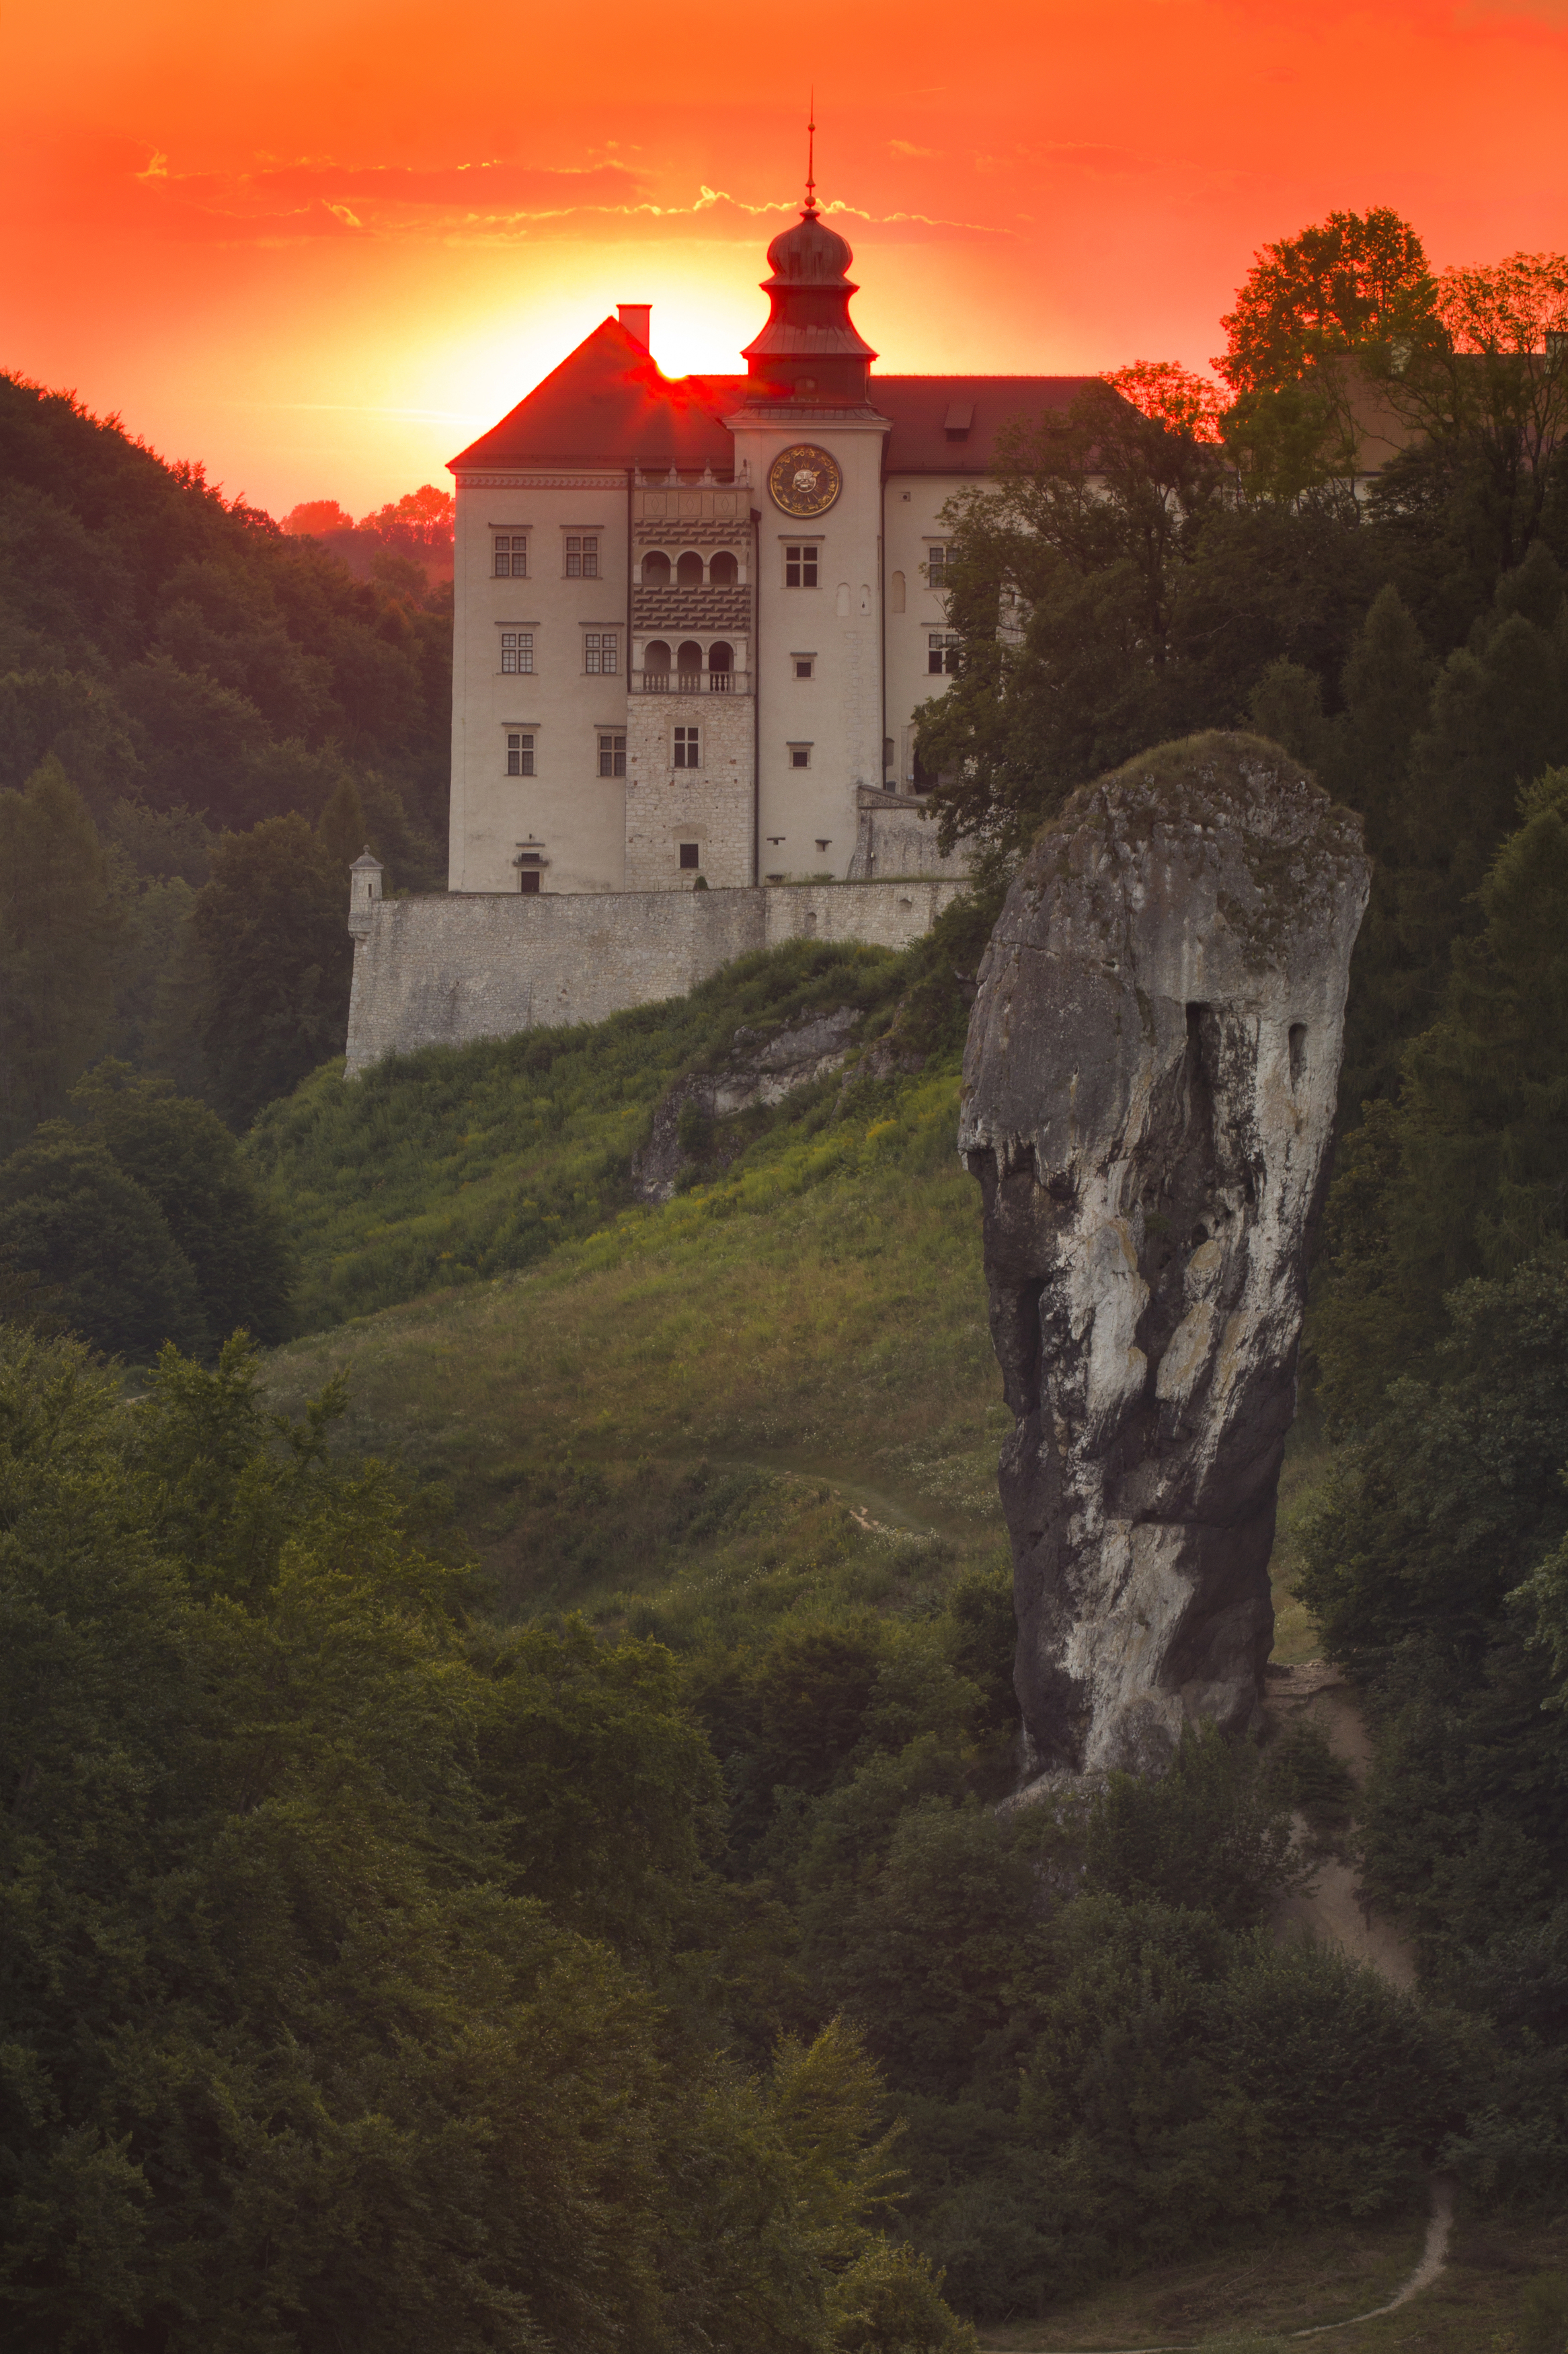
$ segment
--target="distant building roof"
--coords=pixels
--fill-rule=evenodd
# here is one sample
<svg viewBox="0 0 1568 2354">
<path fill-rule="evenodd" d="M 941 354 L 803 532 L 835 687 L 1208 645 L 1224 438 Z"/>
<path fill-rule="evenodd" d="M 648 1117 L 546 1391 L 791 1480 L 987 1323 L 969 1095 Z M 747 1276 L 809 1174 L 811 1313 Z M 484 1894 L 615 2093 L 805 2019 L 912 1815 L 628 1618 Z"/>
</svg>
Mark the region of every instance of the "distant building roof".
<svg viewBox="0 0 1568 2354">
<path fill-rule="evenodd" d="M 873 374 L 870 397 L 875 408 L 893 421 L 885 445 L 885 466 L 887 473 L 985 474 L 992 465 L 998 432 L 1009 420 L 1064 408 L 1097 377 L 1084 376 L 900 376 Z"/>
</svg>

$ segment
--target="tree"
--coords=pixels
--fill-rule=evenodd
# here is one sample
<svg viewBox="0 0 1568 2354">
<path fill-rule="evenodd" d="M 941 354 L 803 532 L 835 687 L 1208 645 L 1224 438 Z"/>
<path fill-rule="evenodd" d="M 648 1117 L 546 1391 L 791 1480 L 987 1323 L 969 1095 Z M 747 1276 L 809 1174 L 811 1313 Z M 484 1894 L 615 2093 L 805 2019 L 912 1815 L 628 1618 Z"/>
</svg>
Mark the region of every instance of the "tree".
<svg viewBox="0 0 1568 2354">
<path fill-rule="evenodd" d="M 937 795 L 943 843 L 986 838 L 1003 854 L 1016 845 L 1082 781 L 1186 724 L 1187 673 L 1169 660 L 1179 579 L 1188 545 L 1218 487 L 1217 453 L 1146 415 L 1107 384 L 1093 384 L 1065 411 L 1019 421 L 999 439 L 998 487 L 961 493 L 947 513 L 954 536 L 948 573 L 948 615 L 962 642 L 958 676 L 944 695 L 925 704 L 918 716 L 921 761 L 941 778 Z"/>
<path fill-rule="evenodd" d="M 1290 499 L 1320 485 L 1348 489 L 1361 472 L 1366 382 L 1363 368 L 1345 360 L 1382 347 L 1408 350 L 1430 334 L 1438 292 L 1414 228 L 1386 207 L 1361 214 L 1335 210 L 1324 222 L 1262 249 L 1226 317 L 1227 350 L 1213 363 L 1234 394 L 1226 436 L 1245 457 L 1248 484 L 1268 495 Z"/>
<path fill-rule="evenodd" d="M 69 1088 L 107 1041 L 113 1007 L 114 962 L 122 925 L 97 831 L 57 758 L 50 754 L 34 772 L 22 793 L 0 791 L 0 1150 L 18 1142 L 40 1121 L 63 1110 Z"/>
<path fill-rule="evenodd" d="M 353 953 L 346 926 L 346 877 L 329 872 L 305 819 L 291 814 L 265 821 L 247 835 L 224 837 L 214 851 L 212 879 L 197 896 L 191 930 L 201 973 L 200 1037 L 218 1107 L 234 1126 L 247 1126 L 264 1103 L 286 1093 L 320 1063 L 344 1051 Z"/>
<path fill-rule="evenodd" d="M 967 2342 L 917 2264 L 875 2265 L 876 2231 L 891 2195 L 881 2088 L 853 2031 L 833 2024 L 747 2079 L 615 1956 L 506 1884 L 512 1797 L 550 1810 L 571 1796 L 548 1777 L 487 1797 L 474 1771 L 476 1736 L 493 1691 L 468 1652 L 469 1567 L 420 1544 L 416 1503 L 383 1466 L 343 1459 L 329 1446 L 332 1396 L 291 1424 L 266 1413 L 251 1350 L 230 1344 L 209 1373 L 165 1351 L 145 1397 L 132 1402 L 76 1347 L 0 1331 L 0 1937 L 6 1957 L 6 2043 L 0 2085 L 0 2327 L 37 2351 L 218 2339 L 235 2354 L 354 2344 L 370 2354 L 404 2354 L 413 2335 L 464 2354 L 709 2347 L 717 2354 L 824 2354 L 842 2281 L 846 2317 L 916 2308 L 939 2349 Z M 522 1682 L 510 1728 L 527 1744 Z M 569 1820 L 541 1840 L 565 1855 Z"/>
<path fill-rule="evenodd" d="M 1394 473 L 1384 501 L 1396 503 L 1406 481 L 1419 485 L 1424 471 L 1437 470 L 1451 502 L 1460 494 L 1467 474 L 1475 482 L 1493 546 L 1488 552 L 1499 570 L 1520 564 L 1541 534 L 1556 467 L 1568 441 L 1568 255 L 1520 252 L 1495 265 L 1446 269 L 1436 285 L 1432 323 L 1406 355 L 1403 347 L 1392 355 L 1385 377 L 1388 400 L 1426 445 L 1412 465 Z"/>
<path fill-rule="evenodd" d="M 1224 397 L 1213 382 L 1172 362 L 1138 361 L 1104 374 L 1103 380 L 1142 414 L 1174 432 L 1197 442 L 1218 443 L 1223 438 Z"/>
<path fill-rule="evenodd" d="M 241 1327 L 265 1344 L 281 1341 L 288 1331 L 292 1258 L 281 1216 L 260 1193 L 228 1129 L 207 1105 L 175 1096 L 167 1078 L 138 1077 L 124 1065 L 107 1060 L 73 1089 L 71 1101 L 122 1172 L 143 1188 L 156 1205 L 195 1276 L 208 1331 L 219 1342 Z"/>
<path fill-rule="evenodd" d="M 166 1340 L 197 1355 L 207 1352 L 207 1328 L 196 1276 L 153 1197 L 118 1166 L 103 1145 L 51 1121 L 0 1166 L 0 1261 L 16 1273 L 30 1275 L 44 1290 L 48 1312 L 94 1347 L 138 1363 L 148 1363 Z"/>
</svg>

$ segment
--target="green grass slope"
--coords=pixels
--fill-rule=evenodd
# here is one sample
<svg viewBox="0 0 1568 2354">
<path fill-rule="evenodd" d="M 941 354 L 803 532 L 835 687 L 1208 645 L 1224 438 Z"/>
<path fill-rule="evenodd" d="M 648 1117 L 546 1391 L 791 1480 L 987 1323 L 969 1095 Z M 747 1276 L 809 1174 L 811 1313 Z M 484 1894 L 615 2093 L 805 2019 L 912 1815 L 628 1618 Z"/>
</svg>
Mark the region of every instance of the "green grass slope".
<svg viewBox="0 0 1568 2354">
<path fill-rule="evenodd" d="M 647 1134 L 654 1105 L 676 1076 L 721 1061 L 740 1027 L 762 1037 L 799 1015 L 850 1005 L 861 1011 L 860 1042 L 866 1044 L 892 1025 L 914 961 L 880 950 L 802 943 L 740 960 L 686 997 L 631 1011 L 599 1023 L 389 1059 L 346 1086 L 335 1063 L 261 1116 L 248 1146 L 255 1167 L 286 1207 L 304 1264 L 298 1314 L 310 1330 L 415 1297 L 430 1288 L 536 1264 L 561 1243 L 592 1234 L 630 1201 L 630 1160 Z M 728 1159 L 777 1127 L 826 1122 L 838 1087 L 729 1126 L 718 1146 Z"/>
<path fill-rule="evenodd" d="M 713 1620 L 715 1631 L 761 1612 L 918 1594 L 958 1564 L 1002 1550 L 993 1463 L 1007 1417 L 988 1337 L 975 1188 L 953 1155 L 958 1076 L 944 1069 L 876 1089 L 880 1101 L 813 1129 L 804 1117 L 726 1177 L 653 1210 L 620 1208 L 609 1225 L 523 1270 L 440 1291 L 291 1345 L 272 1361 L 278 1396 L 296 1400 L 342 1369 L 350 1378 L 350 1434 L 360 1444 L 395 1448 L 448 1479 L 512 1606 L 641 1607 L 638 1630 L 675 1633 L 675 1621 Z"/>
<path fill-rule="evenodd" d="M 966 911 L 906 957 L 801 943 L 731 966 L 688 998 L 587 1026 L 392 1060 L 349 1085 L 330 1066 L 262 1119 L 249 1149 L 291 1219 L 303 1265 L 302 1315 L 319 1329 L 276 1354 L 269 1378 L 289 1405 L 344 1373 L 352 1443 L 397 1454 L 447 1479 L 508 1614 L 571 1607 L 677 1642 L 731 1641 L 779 1617 L 836 1617 L 847 1609 L 923 1610 L 970 1568 L 1004 1575 L 1008 1555 L 995 1485 L 996 1452 L 1010 1425 L 987 1329 L 978 1192 L 954 1152 L 965 1004 L 954 974 L 975 962 L 977 918 Z M 720 1124 L 673 1202 L 650 1210 L 632 1200 L 628 1171 L 659 1098 L 678 1076 L 721 1061 L 740 1026 L 760 1036 L 798 1015 L 850 1003 L 863 1009 L 855 1057 L 879 1041 L 923 1066 L 873 1079 L 857 1063 L 774 1108 Z M 1295 1612 L 1287 1657 L 1308 1656 L 1312 1634 Z"/>
</svg>

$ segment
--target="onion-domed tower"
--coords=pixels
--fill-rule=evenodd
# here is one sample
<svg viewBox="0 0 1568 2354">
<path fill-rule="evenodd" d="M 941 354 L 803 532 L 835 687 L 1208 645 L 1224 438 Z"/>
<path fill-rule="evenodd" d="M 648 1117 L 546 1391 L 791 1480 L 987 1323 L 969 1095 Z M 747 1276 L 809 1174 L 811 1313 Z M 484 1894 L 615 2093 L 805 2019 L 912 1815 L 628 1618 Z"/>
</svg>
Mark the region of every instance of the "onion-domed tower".
<svg viewBox="0 0 1568 2354">
<path fill-rule="evenodd" d="M 807 200 L 798 222 L 775 239 L 767 251 L 771 274 L 762 286 L 771 301 L 769 321 L 745 351 L 750 399 L 814 402 L 852 408 L 868 401 L 868 366 L 878 355 L 861 338 L 849 315 L 849 300 L 859 289 L 846 276 L 853 256 L 849 243 L 821 218 L 809 181 Z"/>
</svg>

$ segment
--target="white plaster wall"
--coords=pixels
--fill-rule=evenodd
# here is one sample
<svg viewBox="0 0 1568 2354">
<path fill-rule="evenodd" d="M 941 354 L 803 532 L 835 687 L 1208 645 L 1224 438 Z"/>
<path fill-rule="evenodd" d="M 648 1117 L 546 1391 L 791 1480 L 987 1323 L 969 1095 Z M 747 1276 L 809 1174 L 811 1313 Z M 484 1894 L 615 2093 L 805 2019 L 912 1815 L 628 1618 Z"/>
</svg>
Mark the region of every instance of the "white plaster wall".
<svg viewBox="0 0 1568 2354">
<path fill-rule="evenodd" d="M 737 463 L 748 463 L 758 525 L 756 682 L 758 702 L 760 865 L 764 875 L 847 876 L 857 843 L 857 790 L 882 782 L 881 452 L 885 423 L 852 413 L 760 410 L 731 417 Z M 826 514 L 810 523 L 791 519 L 774 505 L 766 489 L 768 468 L 780 449 L 808 441 L 834 456 L 843 478 L 840 497 Z M 806 539 L 820 543 L 818 588 L 786 587 L 784 547 Z M 802 771 L 790 767 L 789 746 L 809 741 L 811 765 Z M 793 656 L 811 654 L 815 672 L 810 682 L 794 678 Z"/>
<path fill-rule="evenodd" d="M 516 894 L 519 881 L 512 862 L 521 843 L 532 837 L 544 844 L 546 889 L 552 893 L 599 892 L 621 888 L 624 876 L 624 782 L 598 776 L 598 732 L 625 729 L 627 705 L 627 480 L 618 470 L 572 475 L 477 473 L 457 479 L 450 889 Z M 522 580 L 493 577 L 493 532 L 499 529 L 529 531 L 529 577 Z M 535 669 L 532 676 L 502 673 L 500 636 L 503 626 L 534 629 Z M 617 631 L 620 668 L 614 676 L 584 674 L 582 640 L 588 627 Z M 568 532 L 598 535 L 599 570 L 597 579 L 566 578 L 564 540 Z M 531 779 L 507 776 L 505 737 L 509 725 L 535 733 L 536 775 Z"/>
<path fill-rule="evenodd" d="M 894 739 L 896 780 L 902 790 L 912 786 L 912 716 L 920 704 L 946 689 L 947 678 L 930 675 L 927 665 L 929 633 L 948 627 L 943 598 L 930 588 L 924 575 L 931 541 L 951 536 L 940 521 L 941 507 L 960 489 L 973 486 L 973 478 L 918 475 L 890 476 L 885 489 L 885 568 L 889 585 L 895 572 L 904 575 L 906 611 L 895 613 L 890 593 L 885 634 L 887 734 Z"/>
</svg>

